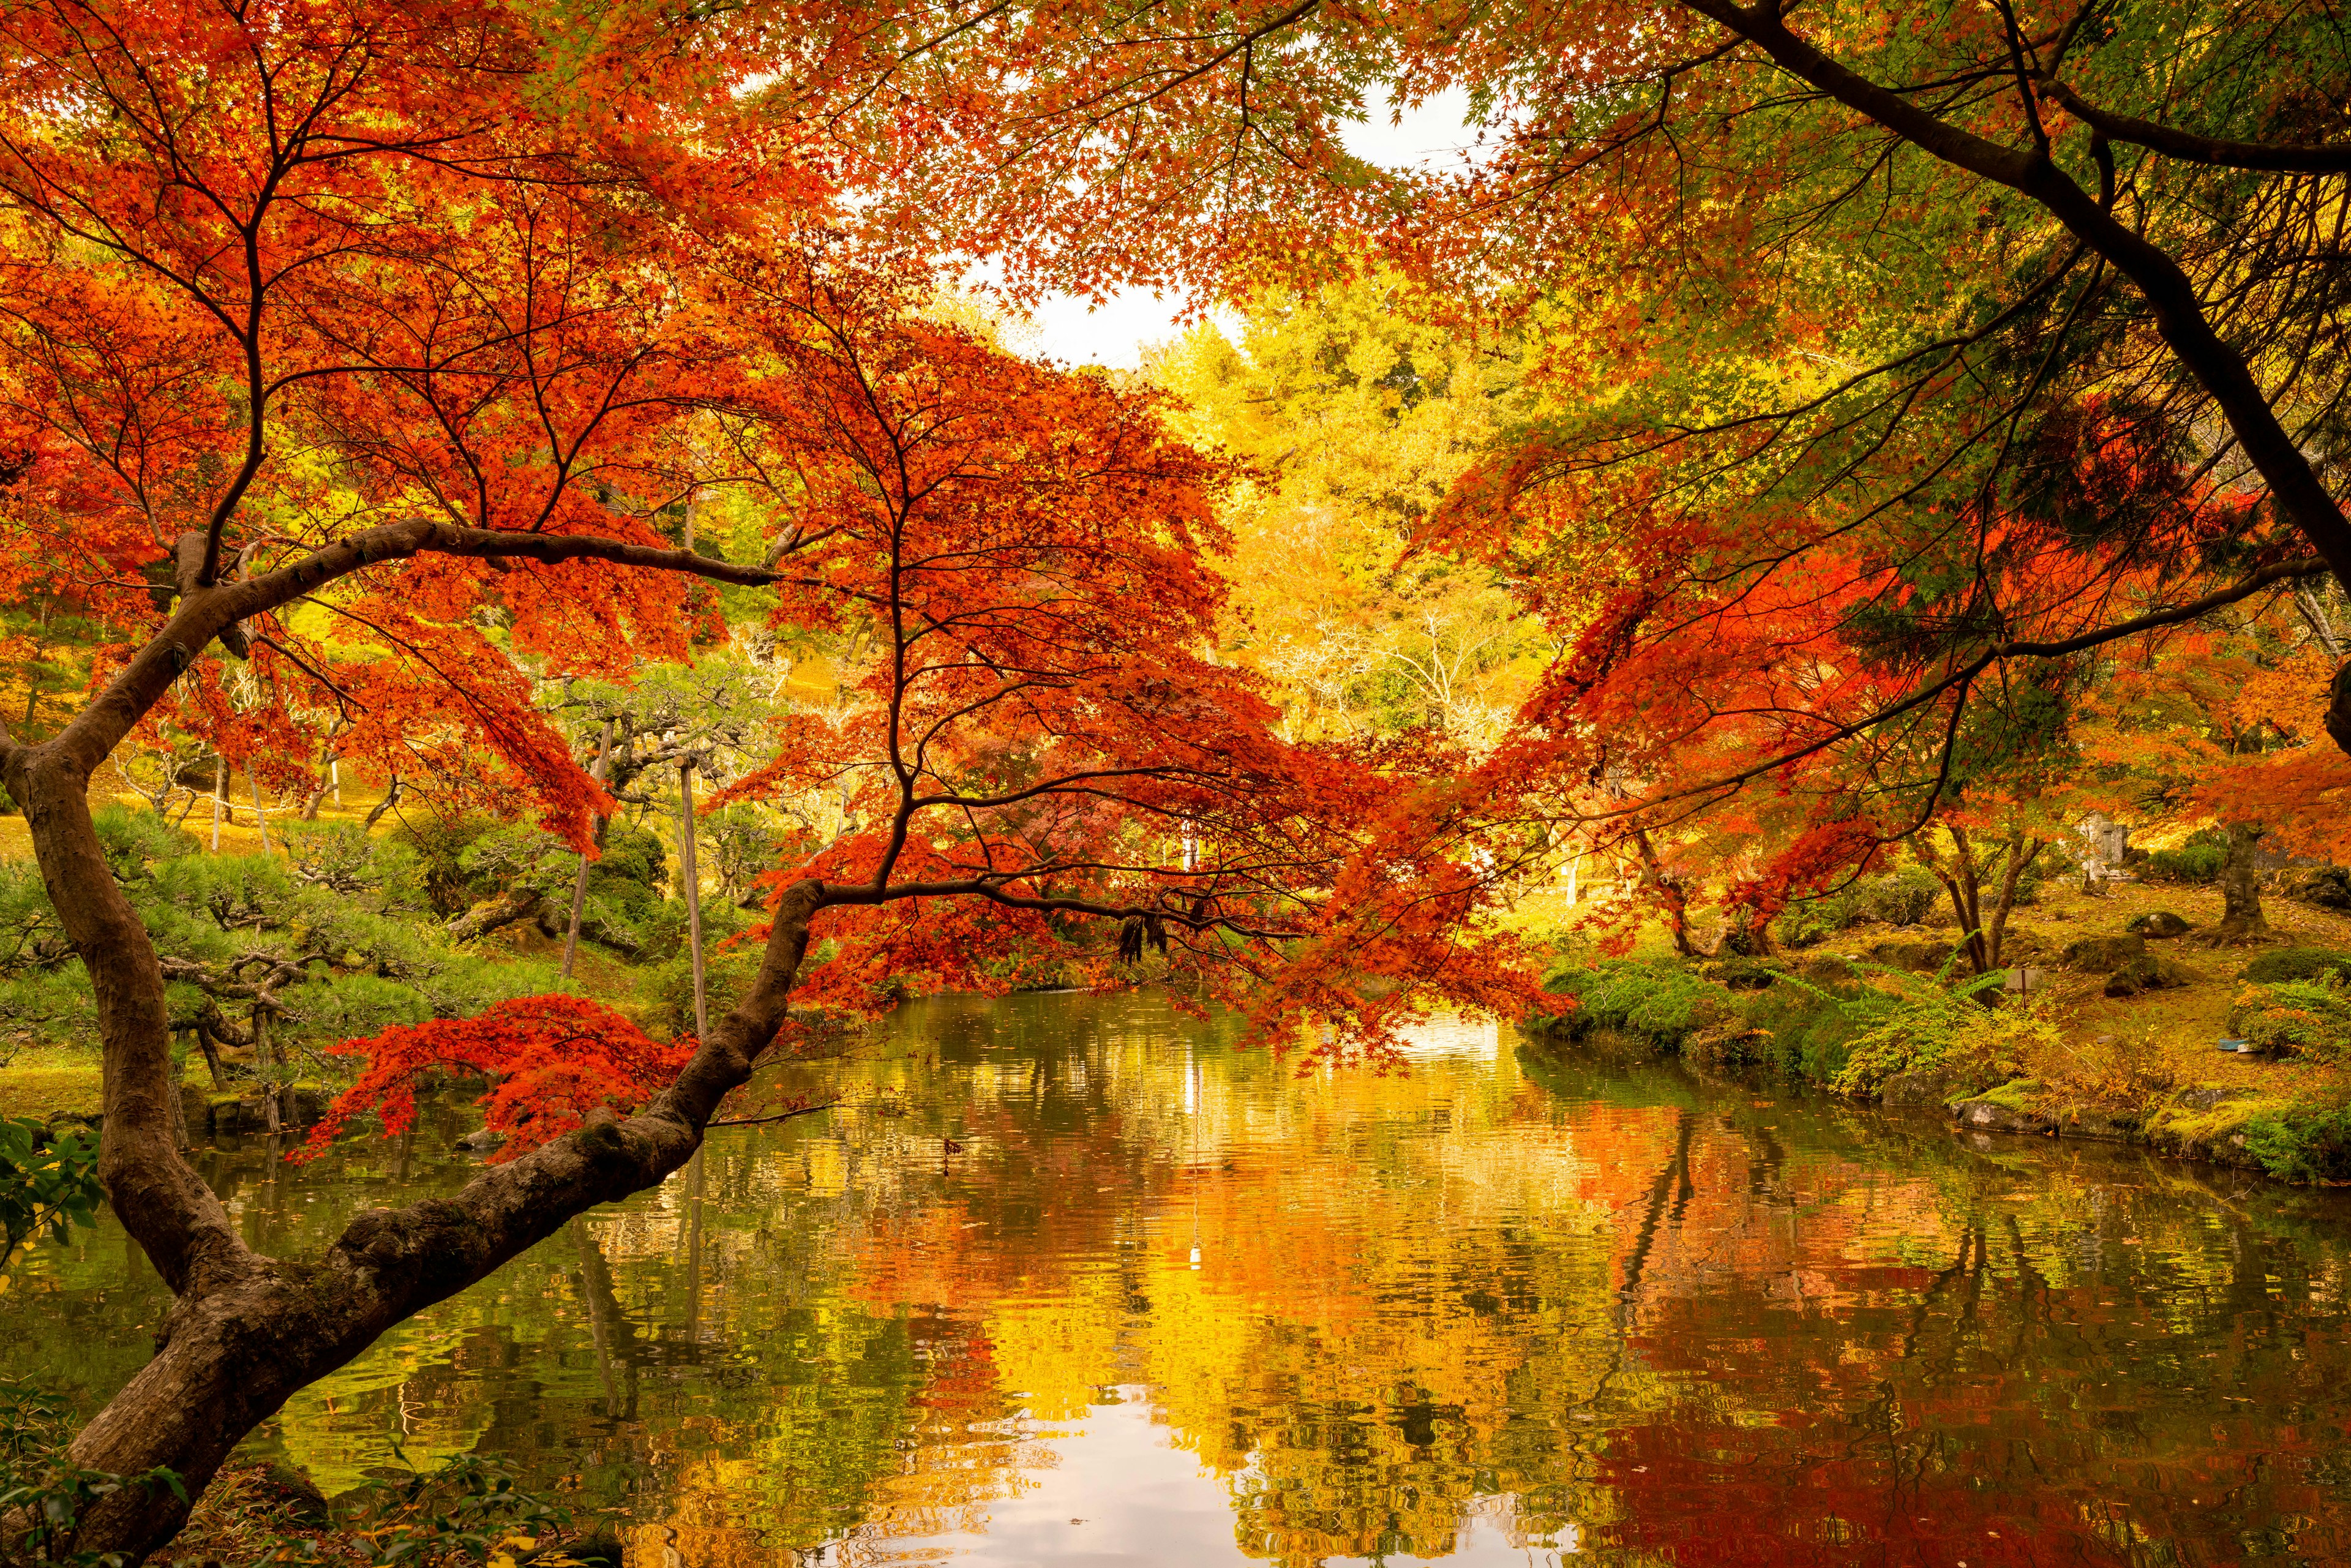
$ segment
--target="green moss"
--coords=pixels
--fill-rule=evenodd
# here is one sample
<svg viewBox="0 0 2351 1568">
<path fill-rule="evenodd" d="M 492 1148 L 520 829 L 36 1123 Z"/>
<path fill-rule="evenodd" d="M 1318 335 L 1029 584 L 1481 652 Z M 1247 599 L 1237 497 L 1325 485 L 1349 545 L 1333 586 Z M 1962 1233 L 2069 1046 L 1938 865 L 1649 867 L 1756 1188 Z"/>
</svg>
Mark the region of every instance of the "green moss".
<svg viewBox="0 0 2351 1568">
<path fill-rule="evenodd" d="M 1962 1095 L 1954 1098 L 1970 1098 L 1989 1102 L 2006 1109 L 2022 1113 L 2043 1112 L 2045 1108 L 2040 1103 L 2043 1086 L 2040 1080 L 2033 1078 L 2015 1078 L 1973 1095 Z"/>
<path fill-rule="evenodd" d="M 2264 984 L 2311 980 L 2331 974 L 2351 980 L 2351 953 L 2322 948 L 2291 947 L 2268 950 L 2253 957 L 2240 973 L 2242 980 Z"/>
</svg>

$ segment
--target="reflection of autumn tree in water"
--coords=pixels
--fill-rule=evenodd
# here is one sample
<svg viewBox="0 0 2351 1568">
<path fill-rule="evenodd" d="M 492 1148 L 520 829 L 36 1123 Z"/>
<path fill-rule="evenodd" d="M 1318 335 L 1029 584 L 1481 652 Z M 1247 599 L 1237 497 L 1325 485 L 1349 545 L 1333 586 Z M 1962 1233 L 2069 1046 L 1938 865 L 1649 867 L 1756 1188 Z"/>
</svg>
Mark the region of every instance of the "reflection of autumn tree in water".
<svg viewBox="0 0 2351 1568">
<path fill-rule="evenodd" d="M 400 1438 L 412 1459 L 493 1448 L 628 1511 L 646 1561 L 771 1567 L 821 1542 L 838 1563 L 906 1561 L 1047 1493 L 1061 1434 L 1107 1426 L 1104 1389 L 1142 1390 L 1166 1439 L 1199 1466 L 1210 1533 L 1253 1559 L 1296 1564 L 1378 1553 L 1434 1557 L 1477 1539 L 1579 1547 L 1597 1563 L 2129 1562 L 2213 1560 L 2246 1554 L 2239 1534 L 2296 1515 L 2305 1560 L 2344 1560 L 2347 1502 L 2327 1479 L 2351 1408 L 2343 1210 L 2316 1196 L 2238 1205 L 2064 1144 L 1993 1160 L 1951 1145 L 1947 1131 L 1800 1103 L 1766 1106 L 1670 1071 L 1584 1067 L 1533 1049 L 1416 1061 L 1410 1077 L 1292 1077 L 1284 1066 L 1223 1050 L 1147 999 L 1028 997 L 925 1004 L 885 1032 L 868 1062 L 834 1072 L 847 1103 L 827 1120 L 723 1137 L 706 1154 L 697 1269 L 689 1178 L 589 1218 L 288 1407 L 284 1448 L 338 1490 Z M 255 1244 L 297 1249 L 381 1192 L 401 1151 L 357 1145 L 296 1185 L 251 1161 L 227 1199 Z M 104 1302 L 62 1291 L 0 1301 L 0 1342 L 54 1346 L 135 1338 L 141 1297 L 126 1287 Z M 57 1254 L 61 1279 L 111 1289 L 120 1239 L 99 1234 Z M 437 1151 L 413 1155 L 407 1181 L 443 1181 Z"/>
</svg>

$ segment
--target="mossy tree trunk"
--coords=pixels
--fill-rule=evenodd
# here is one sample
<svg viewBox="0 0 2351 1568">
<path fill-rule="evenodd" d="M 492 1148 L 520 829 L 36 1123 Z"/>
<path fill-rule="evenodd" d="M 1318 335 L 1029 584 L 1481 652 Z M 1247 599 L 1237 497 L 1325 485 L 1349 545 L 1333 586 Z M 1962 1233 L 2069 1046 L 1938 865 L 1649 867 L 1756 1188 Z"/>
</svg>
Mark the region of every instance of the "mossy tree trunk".
<svg viewBox="0 0 2351 1568">
<path fill-rule="evenodd" d="M 2262 911 L 2255 855 L 2259 841 L 2267 831 L 2262 824 L 2241 821 L 2227 823 L 2228 845 L 2220 880 L 2224 903 L 2222 921 L 2215 933 L 2214 941 L 2224 944 L 2249 944 L 2270 940 L 2273 935 Z"/>
</svg>

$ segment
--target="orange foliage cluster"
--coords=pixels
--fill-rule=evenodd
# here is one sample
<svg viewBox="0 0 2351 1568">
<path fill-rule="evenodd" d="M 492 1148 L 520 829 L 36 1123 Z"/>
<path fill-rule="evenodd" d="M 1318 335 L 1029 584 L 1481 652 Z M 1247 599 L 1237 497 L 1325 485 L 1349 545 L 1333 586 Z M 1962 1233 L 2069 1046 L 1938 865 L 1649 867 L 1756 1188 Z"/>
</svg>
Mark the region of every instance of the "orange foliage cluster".
<svg viewBox="0 0 2351 1568">
<path fill-rule="evenodd" d="M 292 1158 L 305 1161 L 325 1154 L 355 1115 L 380 1114 L 385 1132 L 397 1134 L 413 1126 L 418 1086 L 435 1075 L 490 1079 L 480 1099 L 488 1130 L 507 1139 L 494 1159 L 510 1159 L 580 1126 L 596 1109 L 622 1113 L 637 1109 L 666 1084 L 693 1054 L 696 1042 L 689 1037 L 665 1045 L 652 1040 L 622 1015 L 583 998 L 539 995 L 496 1003 L 475 1018 L 392 1027 L 371 1040 L 344 1041 L 337 1053 L 367 1059 L 361 1076 L 337 1099 Z"/>
</svg>

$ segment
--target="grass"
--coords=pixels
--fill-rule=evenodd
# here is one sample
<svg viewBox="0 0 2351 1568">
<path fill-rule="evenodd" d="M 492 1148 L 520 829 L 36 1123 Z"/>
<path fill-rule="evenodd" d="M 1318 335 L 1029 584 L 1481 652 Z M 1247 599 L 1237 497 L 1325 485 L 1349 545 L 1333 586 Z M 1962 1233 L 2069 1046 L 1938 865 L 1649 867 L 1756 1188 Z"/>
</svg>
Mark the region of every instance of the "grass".
<svg viewBox="0 0 2351 1568">
<path fill-rule="evenodd" d="M 19 1050 L 0 1071 L 0 1114 L 44 1118 L 59 1112 L 94 1113 L 99 1108 L 102 1088 L 99 1058 L 94 1049 L 65 1045 L 34 1045 Z"/>
</svg>

